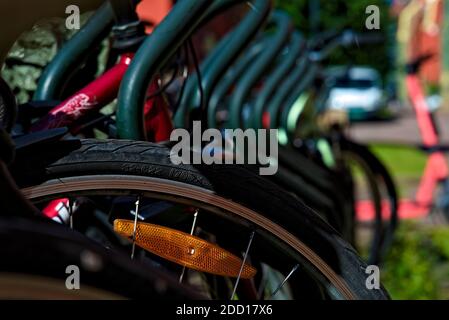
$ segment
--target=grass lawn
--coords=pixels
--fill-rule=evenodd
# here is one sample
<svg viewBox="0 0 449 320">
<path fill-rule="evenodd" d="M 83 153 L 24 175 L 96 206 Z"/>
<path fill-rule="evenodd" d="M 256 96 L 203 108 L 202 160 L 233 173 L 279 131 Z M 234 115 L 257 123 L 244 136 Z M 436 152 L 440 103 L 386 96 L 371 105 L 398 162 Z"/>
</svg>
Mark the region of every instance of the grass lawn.
<svg viewBox="0 0 449 320">
<path fill-rule="evenodd" d="M 394 243 L 381 269 L 381 277 L 384 285 L 390 293 L 393 299 L 449 299 L 449 227 L 445 225 L 437 225 L 422 221 L 409 221 L 402 221 L 398 229 Z M 384 163 L 393 175 L 400 194 L 407 194 L 416 188 L 424 168 L 427 156 L 422 152 L 413 148 L 403 146 L 378 144 L 372 145 L 371 149 Z"/>
<path fill-rule="evenodd" d="M 415 148 L 398 145 L 376 144 L 371 146 L 371 150 L 377 155 L 386 166 L 392 175 L 397 185 L 398 191 L 400 195 L 409 197 L 413 196 L 414 191 L 424 170 L 427 158 L 425 153 Z"/>
<path fill-rule="evenodd" d="M 371 145 L 371 150 L 380 158 L 397 179 L 419 179 L 426 163 L 426 154 L 418 149 L 405 146 L 393 145 L 379 144 Z"/>
</svg>

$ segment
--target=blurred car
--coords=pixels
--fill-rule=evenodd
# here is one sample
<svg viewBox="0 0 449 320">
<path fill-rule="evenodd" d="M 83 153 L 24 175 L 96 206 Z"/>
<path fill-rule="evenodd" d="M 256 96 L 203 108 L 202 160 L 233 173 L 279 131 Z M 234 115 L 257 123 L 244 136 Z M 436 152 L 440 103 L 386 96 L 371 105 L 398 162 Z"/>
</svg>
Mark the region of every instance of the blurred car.
<svg viewBox="0 0 449 320">
<path fill-rule="evenodd" d="M 386 101 L 382 86 L 382 81 L 380 75 L 375 69 L 368 67 L 334 67 L 327 70 L 331 80 L 330 83 L 331 88 L 327 102 L 327 108 L 337 110 L 343 110 L 347 112 L 350 120 L 362 120 L 376 117 L 386 105 Z"/>
</svg>

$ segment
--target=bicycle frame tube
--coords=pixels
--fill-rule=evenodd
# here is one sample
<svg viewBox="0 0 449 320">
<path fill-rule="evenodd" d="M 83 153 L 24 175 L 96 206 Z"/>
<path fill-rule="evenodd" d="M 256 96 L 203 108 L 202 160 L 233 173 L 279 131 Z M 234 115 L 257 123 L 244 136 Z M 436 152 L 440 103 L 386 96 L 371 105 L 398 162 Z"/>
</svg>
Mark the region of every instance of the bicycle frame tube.
<svg viewBox="0 0 449 320">
<path fill-rule="evenodd" d="M 425 99 L 420 80 L 416 74 L 409 74 L 406 78 L 406 84 L 409 97 L 416 114 L 418 126 L 423 140 L 423 144 L 428 147 L 434 146 L 438 144 L 438 135 L 436 129 L 434 125 Z"/>
<path fill-rule="evenodd" d="M 36 90 L 32 100 L 56 100 L 60 98 L 60 92 L 69 75 L 94 47 L 98 46 L 99 42 L 103 40 L 108 34 L 113 24 L 113 12 L 110 5 L 108 1 L 98 9 L 83 27 L 80 31 L 75 34 L 61 49 L 51 62 L 45 69 L 39 80 Z"/>
<path fill-rule="evenodd" d="M 76 122 L 94 110 L 98 110 L 112 101 L 117 95 L 118 90 L 123 77 L 132 59 L 133 53 L 121 55 L 119 63 L 114 66 L 98 78 L 51 110 L 46 116 L 42 118 L 31 127 L 32 132 L 66 126 L 72 129 Z"/>
<path fill-rule="evenodd" d="M 439 138 L 423 93 L 422 85 L 418 76 L 416 73 L 407 74 L 406 81 L 407 90 L 413 107 L 415 111 L 419 129 L 423 140 L 423 144 L 427 147 L 434 147 L 439 145 Z M 433 202 L 433 193 L 440 181 L 449 177 L 449 170 L 446 159 L 443 152 L 433 152 L 428 157 L 424 173 L 421 179 L 416 195 L 416 201 L 419 206 L 430 208 Z"/>
</svg>

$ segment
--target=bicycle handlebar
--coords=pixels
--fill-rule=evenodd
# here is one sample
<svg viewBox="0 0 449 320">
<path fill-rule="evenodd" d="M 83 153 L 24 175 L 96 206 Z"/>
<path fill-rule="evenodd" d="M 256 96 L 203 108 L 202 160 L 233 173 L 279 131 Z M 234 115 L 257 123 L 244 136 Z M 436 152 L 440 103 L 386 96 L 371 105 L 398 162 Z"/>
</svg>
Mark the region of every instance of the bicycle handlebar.
<svg viewBox="0 0 449 320">
<path fill-rule="evenodd" d="M 327 58 L 337 47 L 341 46 L 345 47 L 349 47 L 354 45 L 377 44 L 382 43 L 384 39 L 382 35 L 378 33 L 367 34 L 357 33 L 351 30 L 346 30 L 342 32 L 331 37 L 329 41 L 320 48 L 321 42 L 317 44 L 312 42 L 312 50 L 309 57 L 311 61 L 321 61 Z"/>
<path fill-rule="evenodd" d="M 423 63 L 434 57 L 434 54 L 426 54 L 417 58 L 413 61 L 407 64 L 406 63 L 405 70 L 406 68 L 406 73 L 410 75 L 412 74 L 416 74 L 419 70 Z"/>
</svg>

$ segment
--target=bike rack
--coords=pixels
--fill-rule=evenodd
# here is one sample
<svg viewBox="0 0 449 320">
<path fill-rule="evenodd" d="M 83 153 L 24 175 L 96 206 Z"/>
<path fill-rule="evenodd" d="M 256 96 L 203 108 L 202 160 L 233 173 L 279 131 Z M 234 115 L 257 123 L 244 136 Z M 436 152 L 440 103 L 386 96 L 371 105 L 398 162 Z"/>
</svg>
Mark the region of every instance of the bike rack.
<svg viewBox="0 0 449 320">
<path fill-rule="evenodd" d="M 304 56 L 296 61 L 296 65 L 293 70 L 289 75 L 284 81 L 282 86 L 278 89 L 274 96 L 268 103 L 266 110 L 269 115 L 269 128 L 276 128 L 277 124 L 278 114 L 283 102 L 288 95 L 295 87 L 299 83 L 303 80 L 305 72 L 308 68 L 308 64 L 311 62 Z"/>
<path fill-rule="evenodd" d="M 216 113 L 219 105 L 223 100 L 227 92 L 242 74 L 246 69 L 249 63 L 255 59 L 264 49 L 267 44 L 272 38 L 268 38 L 257 41 L 245 52 L 245 55 L 241 58 L 228 70 L 223 78 L 216 87 L 211 96 L 208 106 L 208 126 L 212 128 L 217 127 L 216 118 Z"/>
<path fill-rule="evenodd" d="M 202 20 L 206 14 L 207 10 L 212 4 L 209 0 L 197 0 L 195 1 L 181 1 L 176 4 L 171 11 L 155 29 L 150 36 L 146 38 L 135 55 L 121 83 L 118 95 L 117 118 L 117 132 L 119 137 L 136 140 L 146 140 L 146 133 L 144 129 L 143 108 L 148 85 L 154 75 L 178 49 L 181 45 L 194 30 Z M 217 5 L 218 2 L 213 3 Z"/>
<path fill-rule="evenodd" d="M 203 99 L 204 107 L 207 107 L 213 90 L 223 75 L 246 47 L 250 41 L 257 33 L 260 28 L 266 20 L 271 9 L 271 0 L 255 0 L 252 5 L 252 9 L 239 24 L 236 28 L 222 40 L 205 60 L 201 68 L 202 77 Z M 175 126 L 182 127 L 190 126 L 186 120 L 188 111 L 194 107 L 199 106 L 201 98 L 200 93 L 196 79 L 191 79 L 187 85 L 179 107 L 174 118 Z"/>
<path fill-rule="evenodd" d="M 272 23 L 277 26 L 277 30 L 273 37 L 270 47 L 265 50 L 250 67 L 236 85 L 235 90 L 231 98 L 229 109 L 229 117 L 228 126 L 232 128 L 237 128 L 242 127 L 241 112 L 243 107 L 244 101 L 248 96 L 252 87 L 260 79 L 263 74 L 267 72 L 275 59 L 284 46 L 292 31 L 292 23 L 288 14 L 282 11 L 275 11 L 272 16 Z"/>
<path fill-rule="evenodd" d="M 343 32 L 332 31 L 323 33 L 310 41 L 310 47 L 313 48 L 319 46 L 321 42 L 329 41 L 325 46 L 318 51 L 310 51 L 308 56 L 309 62 L 310 61 L 308 70 L 301 82 L 292 90 L 290 95 L 288 95 L 283 105 L 284 106 L 279 117 L 279 127 L 285 129 L 286 138 L 292 137 L 297 126 L 299 119 L 303 113 L 303 108 L 306 104 L 305 100 L 304 102 L 298 101 L 304 92 L 313 82 L 316 78 L 320 69 L 319 62 L 326 58 L 337 46 L 349 46 L 354 43 L 371 43 L 381 40 L 377 35 L 365 36 L 362 38 L 352 31 L 348 30 Z M 313 115 L 319 112 L 318 106 L 316 105 L 317 99 L 314 104 Z M 321 89 L 325 91 L 326 89 L 324 85 Z M 309 97 L 303 97 L 303 99 L 307 100 Z M 322 91 L 319 95 L 324 93 Z"/>
<path fill-rule="evenodd" d="M 297 60 L 303 53 L 305 46 L 305 42 L 299 31 L 294 31 L 291 37 L 287 58 L 279 64 L 275 70 L 266 80 L 263 89 L 259 93 L 253 107 L 254 118 L 251 126 L 256 129 L 263 128 L 263 113 L 266 102 L 269 101 L 277 88 L 279 83 L 284 80 L 287 75 L 294 67 Z"/>
<path fill-rule="evenodd" d="M 198 0 L 194 1 L 183 1 L 179 2 L 153 32 L 152 35 L 145 40 L 137 52 L 122 82 L 119 92 L 118 99 L 117 126 L 119 137 L 138 140 L 145 139 L 145 132 L 143 124 L 143 103 L 145 99 L 146 88 L 152 77 L 167 61 L 179 48 L 182 44 L 193 32 L 199 24 L 209 16 L 209 11 L 205 10 L 212 6 L 211 12 L 217 12 L 225 6 L 229 6 L 232 2 L 236 4 L 243 0 L 227 1 L 219 1 L 212 3 L 207 0 Z M 268 9 L 272 3 L 268 0 L 257 0 L 256 3 L 265 3 Z"/>
<path fill-rule="evenodd" d="M 306 90 L 311 86 L 317 75 L 318 67 L 317 63 L 312 63 L 309 67 L 301 82 L 297 86 L 293 88 L 292 92 L 287 97 L 283 105 L 279 118 L 279 127 L 286 130 L 287 135 L 295 130 L 298 120 L 302 113 L 303 109 L 301 105 L 296 104 L 297 101 Z"/>
</svg>

